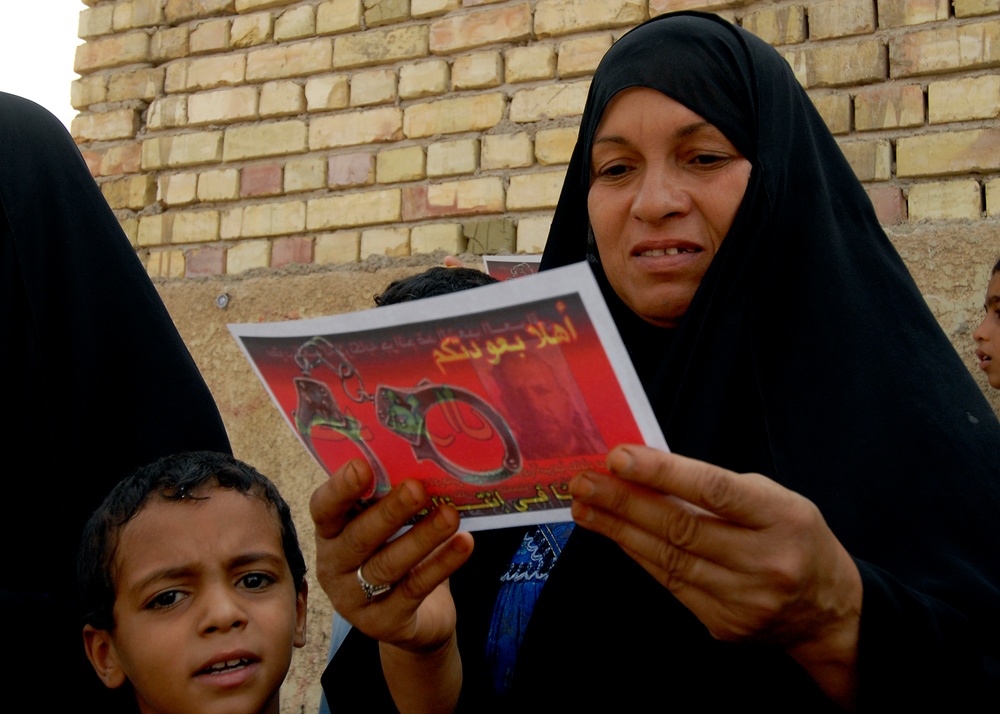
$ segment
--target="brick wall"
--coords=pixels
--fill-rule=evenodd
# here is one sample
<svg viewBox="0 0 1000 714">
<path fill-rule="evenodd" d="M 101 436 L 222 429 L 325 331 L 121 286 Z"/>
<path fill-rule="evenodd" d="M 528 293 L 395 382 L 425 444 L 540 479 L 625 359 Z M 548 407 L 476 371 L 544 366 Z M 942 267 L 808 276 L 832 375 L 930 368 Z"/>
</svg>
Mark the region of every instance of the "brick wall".
<svg viewBox="0 0 1000 714">
<path fill-rule="evenodd" d="M 680 8 L 716 11 L 775 45 L 793 67 L 866 187 L 885 226 L 932 221 L 980 222 L 1000 217 L 1000 6 L 997 0 L 843 0 L 768 2 L 672 0 L 84 0 L 72 100 L 79 113 L 71 128 L 89 165 L 152 275 L 173 278 L 228 274 L 295 263 L 352 263 L 373 254 L 397 256 L 443 249 L 454 252 L 540 251 L 560 187 L 593 70 L 616 36 L 649 17 Z"/>
</svg>

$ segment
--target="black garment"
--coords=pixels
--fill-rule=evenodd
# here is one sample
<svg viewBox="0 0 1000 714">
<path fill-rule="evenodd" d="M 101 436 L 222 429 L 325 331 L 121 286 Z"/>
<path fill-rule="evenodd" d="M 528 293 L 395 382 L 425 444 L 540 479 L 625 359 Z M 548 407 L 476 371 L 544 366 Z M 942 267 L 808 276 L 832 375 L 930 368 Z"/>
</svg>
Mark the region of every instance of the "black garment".
<svg viewBox="0 0 1000 714">
<path fill-rule="evenodd" d="M 49 112 L 26 100 L 0 92 L 0 372 L 5 378 L 3 443 L 7 466 L 4 490 L 5 514 L 0 520 L 0 542 L 4 543 L 5 563 L 0 572 L 0 605 L 8 642 L 13 644 L 4 673 L 8 691 L 24 691 L 45 711 L 74 711 L 104 689 L 84 659 L 76 602 L 75 561 L 82 525 L 115 483 L 143 464 L 177 451 L 203 449 L 230 452 L 228 438 L 213 399 L 154 288 L 67 131 Z"/>
<path fill-rule="evenodd" d="M 671 450 L 734 470 L 763 473 L 817 503 L 832 530 L 857 561 L 864 587 L 859 656 L 859 707 L 865 711 L 916 710 L 972 711 L 1000 689 L 1000 423 L 938 325 L 883 230 L 861 185 L 785 61 L 764 42 L 712 15 L 680 13 L 653 19 L 623 36 L 608 52 L 595 75 L 542 263 L 542 269 L 590 259 Z M 815 712 L 833 708 L 801 668 L 776 647 L 715 642 L 696 619 L 612 542 L 577 527 L 542 591 L 519 655 L 513 692 L 500 709 L 621 710 L 649 702 L 657 709 Z M 587 200 L 591 141 L 605 107 L 615 94 L 634 85 L 657 89 L 716 125 L 752 164 L 751 178 L 735 220 L 677 330 L 657 329 L 631 313 L 608 284 L 588 234 Z M 474 557 L 452 580 L 459 616 L 459 637 L 475 638 L 480 622 L 467 614 L 468 596 L 490 598 L 492 563 Z M 460 639 L 466 677 L 462 700 L 471 711 L 482 710 L 481 649 Z M 326 691 L 333 705 L 355 686 L 338 677 Z"/>
</svg>

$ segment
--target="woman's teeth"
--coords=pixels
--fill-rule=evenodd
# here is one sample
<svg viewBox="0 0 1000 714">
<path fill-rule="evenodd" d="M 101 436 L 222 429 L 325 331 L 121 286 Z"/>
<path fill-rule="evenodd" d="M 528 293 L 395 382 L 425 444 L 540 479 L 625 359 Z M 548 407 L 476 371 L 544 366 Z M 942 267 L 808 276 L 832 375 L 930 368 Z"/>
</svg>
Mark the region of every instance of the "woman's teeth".
<svg viewBox="0 0 1000 714">
<path fill-rule="evenodd" d="M 656 257 L 668 255 L 675 255 L 683 253 L 690 253 L 697 252 L 697 250 L 692 248 L 670 248 L 668 249 L 658 249 L 643 251 L 639 254 L 644 257 Z"/>
</svg>

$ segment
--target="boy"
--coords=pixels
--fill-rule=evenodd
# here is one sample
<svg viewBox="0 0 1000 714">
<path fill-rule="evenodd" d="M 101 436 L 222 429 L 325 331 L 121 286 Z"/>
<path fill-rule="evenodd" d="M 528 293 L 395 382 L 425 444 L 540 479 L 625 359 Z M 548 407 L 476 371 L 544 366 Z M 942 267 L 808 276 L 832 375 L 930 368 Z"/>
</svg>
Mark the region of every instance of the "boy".
<svg viewBox="0 0 1000 714">
<path fill-rule="evenodd" d="M 293 647 L 305 644 L 306 600 L 306 568 L 288 506 L 269 479 L 231 456 L 210 452 L 190 452 L 160 459 L 118 484 L 91 517 L 84 532 L 78 567 L 85 622 L 83 636 L 86 652 L 101 681 L 111 689 L 130 683 L 140 712 L 230 712 L 234 714 L 278 714 L 279 689 L 289 666 Z"/>
<path fill-rule="evenodd" d="M 979 366 L 986 374 L 988 382 L 992 388 L 1000 389 L 1000 259 L 993 267 L 990 280 L 988 284 L 984 304 L 985 315 L 982 321 L 973 333 L 973 337 L 977 344 L 976 356 L 979 362 Z"/>
</svg>

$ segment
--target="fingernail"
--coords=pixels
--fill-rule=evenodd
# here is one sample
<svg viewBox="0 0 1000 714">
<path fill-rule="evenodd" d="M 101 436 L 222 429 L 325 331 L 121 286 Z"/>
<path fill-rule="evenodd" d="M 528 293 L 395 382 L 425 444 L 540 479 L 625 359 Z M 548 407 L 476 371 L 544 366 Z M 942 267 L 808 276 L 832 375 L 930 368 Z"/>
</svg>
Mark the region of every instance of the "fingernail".
<svg viewBox="0 0 1000 714">
<path fill-rule="evenodd" d="M 634 468 L 634 459 L 631 453 L 623 448 L 616 448 L 610 452 L 607 461 L 607 465 L 610 470 L 615 473 L 622 474 L 630 473 Z"/>
<path fill-rule="evenodd" d="M 420 496 L 417 485 L 411 481 L 405 481 L 399 486 L 400 498 L 404 505 L 410 507 L 418 505 Z"/>
<path fill-rule="evenodd" d="M 594 521 L 594 511 L 590 507 L 578 502 L 574 502 L 571 507 L 571 511 L 574 521 L 581 523 L 588 523 Z"/>
<path fill-rule="evenodd" d="M 594 482 L 584 475 L 579 475 L 571 481 L 570 488 L 571 494 L 576 498 L 590 498 L 596 493 L 596 487 Z"/>
</svg>

